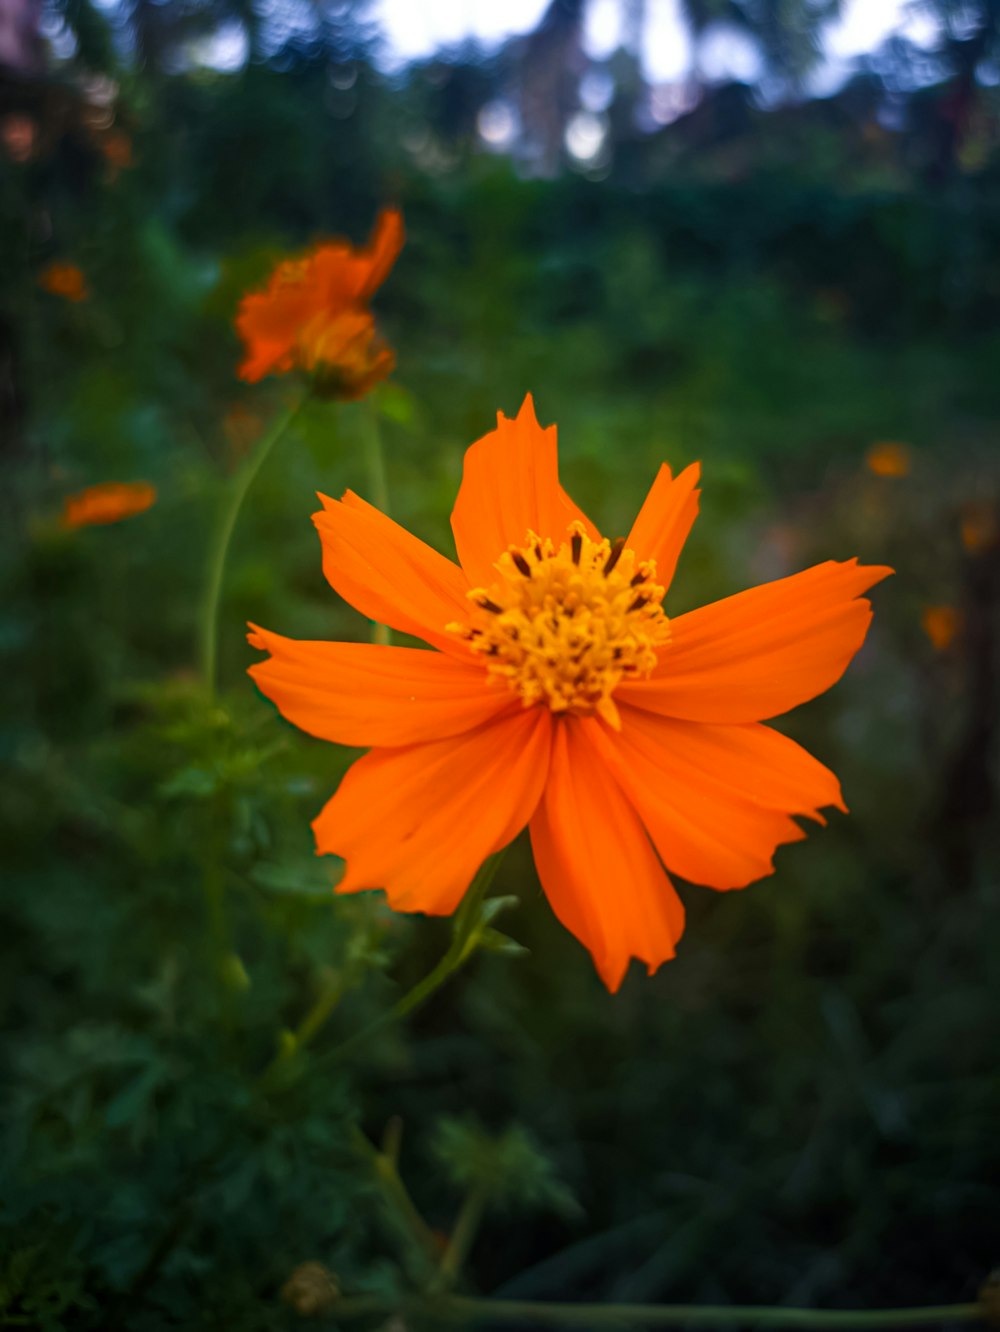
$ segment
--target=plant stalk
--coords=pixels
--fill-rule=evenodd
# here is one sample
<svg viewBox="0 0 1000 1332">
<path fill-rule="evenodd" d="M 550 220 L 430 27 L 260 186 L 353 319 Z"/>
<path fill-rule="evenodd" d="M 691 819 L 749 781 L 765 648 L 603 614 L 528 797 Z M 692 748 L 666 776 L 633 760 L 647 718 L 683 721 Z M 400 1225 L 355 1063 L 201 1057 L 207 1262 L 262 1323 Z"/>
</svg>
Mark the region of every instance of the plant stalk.
<svg viewBox="0 0 1000 1332">
<path fill-rule="evenodd" d="M 557 1303 L 449 1296 L 421 1298 L 413 1295 L 396 1300 L 378 1297 L 349 1298 L 338 1302 L 333 1313 L 337 1320 L 380 1316 L 425 1317 L 475 1328 L 501 1327 L 524 1323 L 537 1327 L 584 1329 L 673 1327 L 685 1325 L 788 1329 L 886 1329 L 987 1321 L 987 1313 L 981 1303 L 880 1310 L 815 1310 L 784 1307 L 681 1305 Z"/>
<path fill-rule="evenodd" d="M 448 1245 L 440 1264 L 439 1273 L 441 1284 L 444 1289 L 450 1289 L 459 1276 L 476 1236 L 490 1196 L 490 1189 L 481 1183 L 469 1189 L 455 1222 Z"/>
<path fill-rule="evenodd" d="M 236 523 L 250 487 L 273 448 L 286 432 L 299 413 L 308 397 L 304 393 L 291 407 L 277 416 L 231 481 L 227 498 L 210 549 L 199 633 L 200 658 L 202 675 L 209 696 L 214 698 L 217 688 L 218 618 L 227 557 Z"/>
<path fill-rule="evenodd" d="M 390 516 L 388 484 L 376 396 L 372 392 L 363 406 L 363 450 L 367 470 L 372 504 L 386 516 Z M 378 645 L 388 645 L 391 640 L 391 630 L 386 624 L 372 623 L 371 641 Z"/>
<path fill-rule="evenodd" d="M 409 990 L 391 1008 L 322 1057 L 322 1062 L 339 1060 L 345 1053 L 368 1042 L 371 1036 L 385 1027 L 400 1020 L 425 1002 L 437 990 L 471 957 L 477 943 L 476 928 L 479 907 L 494 877 L 504 853 L 505 849 L 488 858 L 480 868 L 456 913 L 453 938 L 447 951 L 431 972 Z"/>
<path fill-rule="evenodd" d="M 395 1218 L 398 1228 L 405 1234 L 420 1257 L 423 1266 L 429 1273 L 437 1265 L 439 1250 L 435 1238 L 412 1199 L 399 1173 L 395 1162 L 389 1154 L 376 1148 L 358 1127 L 351 1129 L 350 1141 L 354 1151 L 370 1165 L 380 1192 L 390 1214 Z"/>
</svg>

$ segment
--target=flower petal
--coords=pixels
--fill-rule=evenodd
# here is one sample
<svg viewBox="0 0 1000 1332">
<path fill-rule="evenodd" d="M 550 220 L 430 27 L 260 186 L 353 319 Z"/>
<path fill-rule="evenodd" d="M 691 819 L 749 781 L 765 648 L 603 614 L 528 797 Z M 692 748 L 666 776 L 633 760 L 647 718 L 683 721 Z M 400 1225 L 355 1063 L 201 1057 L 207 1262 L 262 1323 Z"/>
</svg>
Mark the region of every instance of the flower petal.
<svg viewBox="0 0 1000 1332">
<path fill-rule="evenodd" d="M 362 255 L 368 267 L 357 295 L 360 300 L 368 300 L 384 281 L 402 249 L 405 239 L 402 215 L 397 209 L 382 209 L 378 216 L 370 239 Z"/>
<path fill-rule="evenodd" d="M 591 740 L 601 762 L 611 771 L 638 812 L 666 867 L 690 881 L 718 889 L 739 888 L 774 872 L 773 855 L 779 844 L 802 840 L 806 834 L 790 816 L 803 815 L 824 823 L 820 807 L 832 805 L 845 810 L 837 777 L 793 741 L 764 725 L 710 725 L 674 720 L 623 705 L 621 733 L 595 729 Z"/>
<path fill-rule="evenodd" d="M 337 792 L 313 823 L 318 853 L 334 853 L 347 859 L 347 871 L 336 891 L 346 893 L 372 888 L 385 888 L 390 906 L 397 910 L 447 914 L 454 910 L 482 862 L 513 839 L 533 814 L 547 777 L 552 723 L 548 709 L 522 709 L 463 735 L 397 749 L 377 749 L 358 760 L 347 774 Z"/>
<path fill-rule="evenodd" d="M 670 639 L 651 678 L 620 685 L 615 699 L 661 714 L 697 721 L 744 722 L 763 720 L 780 714 L 822 693 L 839 679 L 862 644 L 872 615 L 870 603 L 858 595 L 894 571 L 884 566 L 862 566 L 855 560 L 841 562 L 828 561 L 792 576 L 738 594 L 672 619 Z"/>
<path fill-rule="evenodd" d="M 322 543 L 324 575 L 335 590 L 366 617 L 422 638 L 433 646 L 466 661 L 472 657 L 464 640 L 444 631 L 447 624 L 469 618 L 468 580 L 457 566 L 349 490 L 340 502 L 320 495 L 324 510 L 312 516 Z"/>
<path fill-rule="evenodd" d="M 618 990 L 632 956 L 646 962 L 650 974 L 673 955 L 684 926 L 684 908 L 660 864 L 636 812 L 591 745 L 591 736 L 603 727 L 594 719 L 565 718 L 555 726 L 549 783 L 530 826 L 534 856 L 542 886 L 558 918 L 590 951 L 600 976 L 610 991 Z"/>
<path fill-rule="evenodd" d="M 700 476 L 700 463 L 690 465 L 674 479 L 669 466 L 663 464 L 637 516 L 625 545 L 635 551 L 640 560 L 655 559 L 657 568 L 656 582 L 668 589 L 672 580 L 679 555 L 698 513 L 700 491 L 696 488 Z"/>
<path fill-rule="evenodd" d="M 263 694 L 276 704 L 284 717 L 307 733 L 335 743 L 353 746 L 402 746 L 439 739 L 472 729 L 519 704 L 506 689 L 490 688 L 484 670 L 432 651 L 357 643 L 294 640 L 251 625 L 250 644 L 271 654 L 269 659 L 249 667 L 249 673 Z"/>
<path fill-rule="evenodd" d="M 76 529 L 84 526 L 111 524 L 145 511 L 157 501 L 157 490 L 152 484 L 145 482 L 108 482 L 95 485 L 64 499 L 61 524 L 65 529 Z"/>
<path fill-rule="evenodd" d="M 235 321 L 235 328 L 245 344 L 246 355 L 237 373 L 245 382 L 256 383 L 273 370 L 286 371 L 294 365 L 294 351 L 299 328 L 315 314 L 314 303 L 298 290 L 283 290 L 279 288 L 265 293 L 253 293 L 243 297 Z"/>
<path fill-rule="evenodd" d="M 529 530 L 543 537 L 551 537 L 558 547 L 572 521 L 581 521 L 592 539 L 600 540 L 597 530 L 563 490 L 558 479 L 556 427 L 540 428 L 530 393 L 513 421 L 498 413 L 497 428 L 467 448 L 462 481 L 450 520 L 460 561 L 473 586 L 488 586 L 497 579 L 494 563 L 511 545 L 523 546 Z"/>
</svg>

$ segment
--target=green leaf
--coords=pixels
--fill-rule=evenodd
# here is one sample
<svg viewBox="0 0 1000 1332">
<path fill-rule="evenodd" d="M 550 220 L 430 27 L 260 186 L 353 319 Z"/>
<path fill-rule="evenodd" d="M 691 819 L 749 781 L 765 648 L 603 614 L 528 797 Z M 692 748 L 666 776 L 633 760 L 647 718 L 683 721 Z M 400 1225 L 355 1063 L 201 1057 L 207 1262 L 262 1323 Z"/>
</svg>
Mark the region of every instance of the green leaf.
<svg viewBox="0 0 1000 1332">
<path fill-rule="evenodd" d="M 250 873 L 251 881 L 258 887 L 275 894 L 327 901 L 332 897 L 334 879 L 339 872 L 340 861 L 332 857 L 325 857 L 323 861 L 297 861 L 290 864 L 262 862 L 254 866 Z"/>
<path fill-rule="evenodd" d="M 528 954 L 530 950 L 512 938 L 499 931 L 487 927 L 480 930 L 478 936 L 479 946 L 485 950 L 490 952 L 512 956 L 523 956 Z"/>
<path fill-rule="evenodd" d="M 162 783 L 158 789 L 161 796 L 166 799 L 186 798 L 200 800 L 209 798 L 215 795 L 219 788 L 219 778 L 217 772 L 207 768 L 195 766 L 189 766 L 182 769 Z"/>
<path fill-rule="evenodd" d="M 529 1133 L 519 1125 L 513 1124 L 497 1135 L 490 1134 L 475 1118 L 448 1118 L 438 1122 L 431 1148 L 452 1183 L 465 1190 L 476 1188 L 486 1191 L 492 1205 L 517 1210 L 554 1210 L 566 1215 L 579 1213 L 579 1206 L 569 1189 L 558 1179 L 554 1166 Z"/>
</svg>

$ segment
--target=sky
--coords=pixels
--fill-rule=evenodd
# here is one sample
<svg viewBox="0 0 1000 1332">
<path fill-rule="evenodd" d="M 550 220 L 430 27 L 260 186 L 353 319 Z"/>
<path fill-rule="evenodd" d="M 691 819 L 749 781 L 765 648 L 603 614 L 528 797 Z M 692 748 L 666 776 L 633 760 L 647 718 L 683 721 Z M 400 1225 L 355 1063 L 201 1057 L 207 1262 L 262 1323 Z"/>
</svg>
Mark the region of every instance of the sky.
<svg viewBox="0 0 1000 1332">
<path fill-rule="evenodd" d="M 426 57 L 442 47 L 473 38 L 486 45 L 498 45 L 505 37 L 533 29 L 548 6 L 545 0 L 397 0 L 376 0 L 374 11 L 386 38 L 388 60 L 395 64 Z M 855 57 L 875 49 L 890 34 L 901 31 L 917 42 L 930 42 L 934 31 L 913 0 L 845 0 L 842 17 L 825 32 L 825 59 L 818 73 L 819 92 L 844 80 Z M 692 52 L 679 0 L 647 0 L 642 46 L 644 71 L 651 84 L 681 80 L 692 68 Z M 701 74 L 710 79 L 753 79 L 758 71 L 758 58 L 751 44 L 734 29 L 718 27 L 700 51 Z M 589 55 L 598 60 L 613 53 L 622 37 L 622 0 L 592 0 L 588 8 L 585 42 Z"/>
</svg>

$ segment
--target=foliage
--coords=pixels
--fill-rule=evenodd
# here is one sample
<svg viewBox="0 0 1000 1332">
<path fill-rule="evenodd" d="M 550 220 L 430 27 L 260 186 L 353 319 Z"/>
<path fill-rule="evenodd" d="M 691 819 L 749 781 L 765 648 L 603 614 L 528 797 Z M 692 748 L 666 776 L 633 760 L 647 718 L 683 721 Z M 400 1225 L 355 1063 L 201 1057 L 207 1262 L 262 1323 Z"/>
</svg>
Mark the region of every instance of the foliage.
<svg viewBox="0 0 1000 1332">
<path fill-rule="evenodd" d="M 757 170 L 726 178 L 718 156 L 667 170 L 652 156 L 633 178 L 522 180 L 504 163 L 472 158 L 453 171 L 423 169 L 402 142 L 413 88 L 391 94 L 360 64 L 351 126 L 322 113 L 327 67 L 303 61 L 291 77 L 263 64 L 234 77 L 178 76 L 125 88 L 135 164 L 112 176 L 89 147 L 16 166 L 0 180 L 4 316 L 16 345 L 18 389 L 8 424 L 0 641 L 5 658 L 0 996 L 4 1020 L 0 1310 L 8 1323 L 56 1328 L 295 1327 L 300 1315 L 279 1294 L 302 1264 L 320 1262 L 347 1294 L 393 1295 L 434 1279 L 465 1192 L 482 1185 L 490 1198 L 459 1278 L 468 1288 L 524 1297 L 884 1305 L 968 1299 L 995 1258 L 999 865 L 996 812 L 997 461 L 1000 211 L 995 164 L 928 196 L 887 149 L 844 178 L 857 126 L 831 138 L 802 111 L 790 141 L 755 122 L 746 136 Z M 316 492 L 363 486 L 364 407 L 310 406 L 264 468 L 237 530 L 222 607 L 221 693 L 211 700 L 195 676 L 195 631 L 209 532 L 225 483 L 284 399 L 281 387 L 236 384 L 235 300 L 283 251 L 327 232 L 361 235 L 386 195 L 402 199 L 410 240 L 378 308 L 399 357 L 398 377 L 378 399 L 395 517 L 443 549 L 464 447 L 532 388 L 543 420 L 558 420 L 569 487 L 610 531 L 624 529 L 660 460 L 705 460 L 705 510 L 677 578 L 677 609 L 836 554 L 892 562 L 870 647 L 839 689 L 795 719 L 795 733 L 842 775 L 852 814 L 779 855 L 774 879 L 727 900 L 684 888 L 691 923 L 677 960 L 609 1001 L 580 949 L 552 923 L 522 845 L 507 856 L 478 925 L 483 946 L 426 1006 L 397 1021 L 392 1009 L 454 947 L 447 923 L 391 915 L 379 897 L 333 898 L 338 866 L 314 858 L 308 825 L 352 759 L 291 730 L 250 688 L 242 626 L 249 617 L 300 637 L 367 637 L 369 631 L 321 582 L 308 518 Z M 106 477 L 155 481 L 160 503 L 127 523 L 69 534 L 56 523 L 63 494 Z M 72 306 L 36 287 L 36 271 L 56 254 L 80 263 L 92 298 Z M 965 628 L 951 648 L 936 650 L 919 628 L 926 605 L 957 606 Z M 875 478 L 863 458 L 878 438 L 908 444 L 909 476 Z"/>
</svg>

